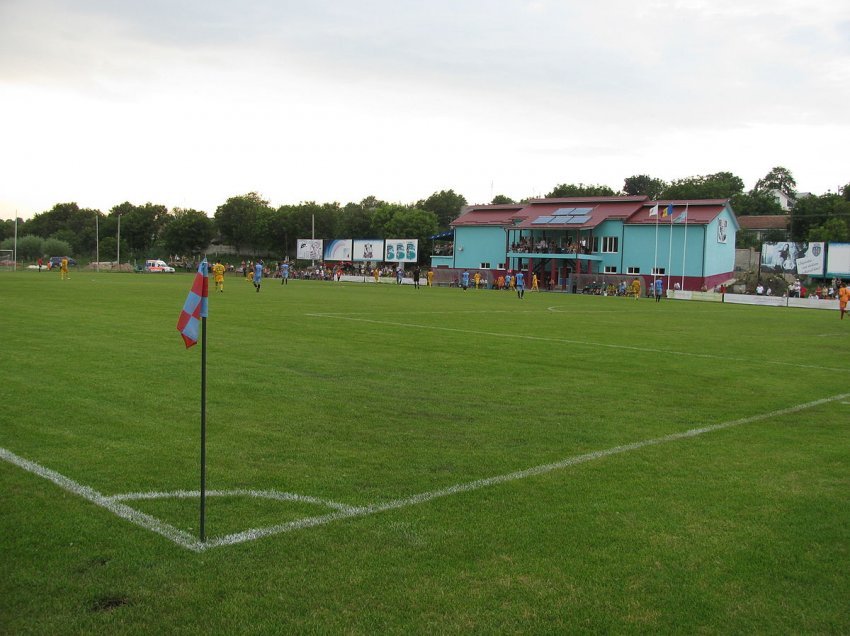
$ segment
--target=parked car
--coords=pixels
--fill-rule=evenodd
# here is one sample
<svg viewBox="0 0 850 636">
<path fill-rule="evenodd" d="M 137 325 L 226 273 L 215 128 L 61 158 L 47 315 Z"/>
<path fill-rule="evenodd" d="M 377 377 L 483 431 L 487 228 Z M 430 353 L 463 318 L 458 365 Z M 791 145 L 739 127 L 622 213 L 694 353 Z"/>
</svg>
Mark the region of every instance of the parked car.
<svg viewBox="0 0 850 636">
<path fill-rule="evenodd" d="M 157 273 L 155 272 L 168 273 L 174 273 L 176 269 L 168 265 L 164 261 L 157 259 L 149 259 L 145 261 L 144 269 L 146 272 Z"/>
<path fill-rule="evenodd" d="M 48 262 L 51 269 L 55 267 L 59 267 L 63 258 L 67 258 L 69 267 L 75 267 L 77 264 L 76 260 L 70 257 L 64 256 L 51 256 Z"/>
</svg>

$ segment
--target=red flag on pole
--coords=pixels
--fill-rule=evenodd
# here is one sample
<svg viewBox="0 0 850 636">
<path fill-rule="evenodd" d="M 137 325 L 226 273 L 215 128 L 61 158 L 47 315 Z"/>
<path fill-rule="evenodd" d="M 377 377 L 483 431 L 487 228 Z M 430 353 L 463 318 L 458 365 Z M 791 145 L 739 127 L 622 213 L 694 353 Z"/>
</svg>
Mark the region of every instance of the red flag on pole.
<svg viewBox="0 0 850 636">
<path fill-rule="evenodd" d="M 208 264 L 206 257 L 200 264 L 192 286 L 179 317 L 176 329 L 181 333 L 187 349 L 198 343 L 200 319 L 208 316 Z"/>
</svg>

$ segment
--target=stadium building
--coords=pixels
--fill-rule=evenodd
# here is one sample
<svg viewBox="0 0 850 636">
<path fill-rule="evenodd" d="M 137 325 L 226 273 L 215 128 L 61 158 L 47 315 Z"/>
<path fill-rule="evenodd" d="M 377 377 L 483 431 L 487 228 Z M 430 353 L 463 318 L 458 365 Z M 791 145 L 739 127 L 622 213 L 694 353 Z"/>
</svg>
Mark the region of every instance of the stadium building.
<svg viewBox="0 0 850 636">
<path fill-rule="evenodd" d="M 431 262 L 439 282 L 451 282 L 463 271 L 480 271 L 489 282 L 506 271 L 520 269 L 537 274 L 542 287 L 577 292 L 641 278 L 644 290 L 655 276 L 665 277 L 670 289 L 677 283 L 685 290 L 710 289 L 734 277 L 735 239 L 739 226 L 728 199 L 665 201 L 651 201 L 644 196 L 537 199 L 521 204 L 467 206 L 451 225 L 452 230 L 433 237 L 435 247 Z"/>
</svg>

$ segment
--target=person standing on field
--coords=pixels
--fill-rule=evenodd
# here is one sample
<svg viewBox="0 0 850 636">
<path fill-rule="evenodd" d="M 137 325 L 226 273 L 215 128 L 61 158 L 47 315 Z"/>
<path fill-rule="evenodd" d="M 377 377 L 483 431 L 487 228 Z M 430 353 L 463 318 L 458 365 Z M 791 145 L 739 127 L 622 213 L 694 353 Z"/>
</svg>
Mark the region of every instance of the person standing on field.
<svg viewBox="0 0 850 636">
<path fill-rule="evenodd" d="M 519 299 L 523 299 L 524 295 L 524 274 L 520 269 L 515 276 L 515 288 Z"/>
<path fill-rule="evenodd" d="M 655 281 L 654 287 L 655 301 L 659 303 L 663 293 L 663 279 L 659 277 Z"/>
<path fill-rule="evenodd" d="M 841 281 L 838 291 L 838 295 L 840 315 L 840 319 L 843 320 L 846 312 L 848 301 L 850 301 L 850 289 L 848 289 L 845 283 Z"/>
<path fill-rule="evenodd" d="M 223 292 L 223 287 L 225 267 L 221 263 L 218 259 L 212 269 L 213 271 L 215 287 L 219 292 Z"/>
<path fill-rule="evenodd" d="M 62 257 L 60 264 L 60 279 L 65 280 L 69 279 L 68 265 L 68 261 L 67 257 Z"/>
<path fill-rule="evenodd" d="M 257 292 L 259 293 L 263 274 L 263 262 L 260 258 L 254 265 L 254 270 L 253 283 L 255 287 Z"/>
<path fill-rule="evenodd" d="M 539 293 L 538 281 L 538 277 L 536 273 L 533 273 L 532 278 L 532 282 L 531 291 L 538 291 Z"/>
<path fill-rule="evenodd" d="M 412 274 L 415 289 L 420 289 L 420 283 L 419 283 L 421 271 L 417 263 L 414 267 Z"/>
</svg>

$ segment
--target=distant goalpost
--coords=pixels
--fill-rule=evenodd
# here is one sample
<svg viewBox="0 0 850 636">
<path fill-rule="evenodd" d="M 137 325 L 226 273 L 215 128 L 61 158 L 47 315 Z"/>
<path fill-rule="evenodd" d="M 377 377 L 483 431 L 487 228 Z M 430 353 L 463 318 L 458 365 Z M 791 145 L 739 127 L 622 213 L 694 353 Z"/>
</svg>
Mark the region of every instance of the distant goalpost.
<svg viewBox="0 0 850 636">
<path fill-rule="evenodd" d="M 15 269 L 14 254 L 14 250 L 0 249 L 0 271 L 12 271 Z"/>
</svg>

